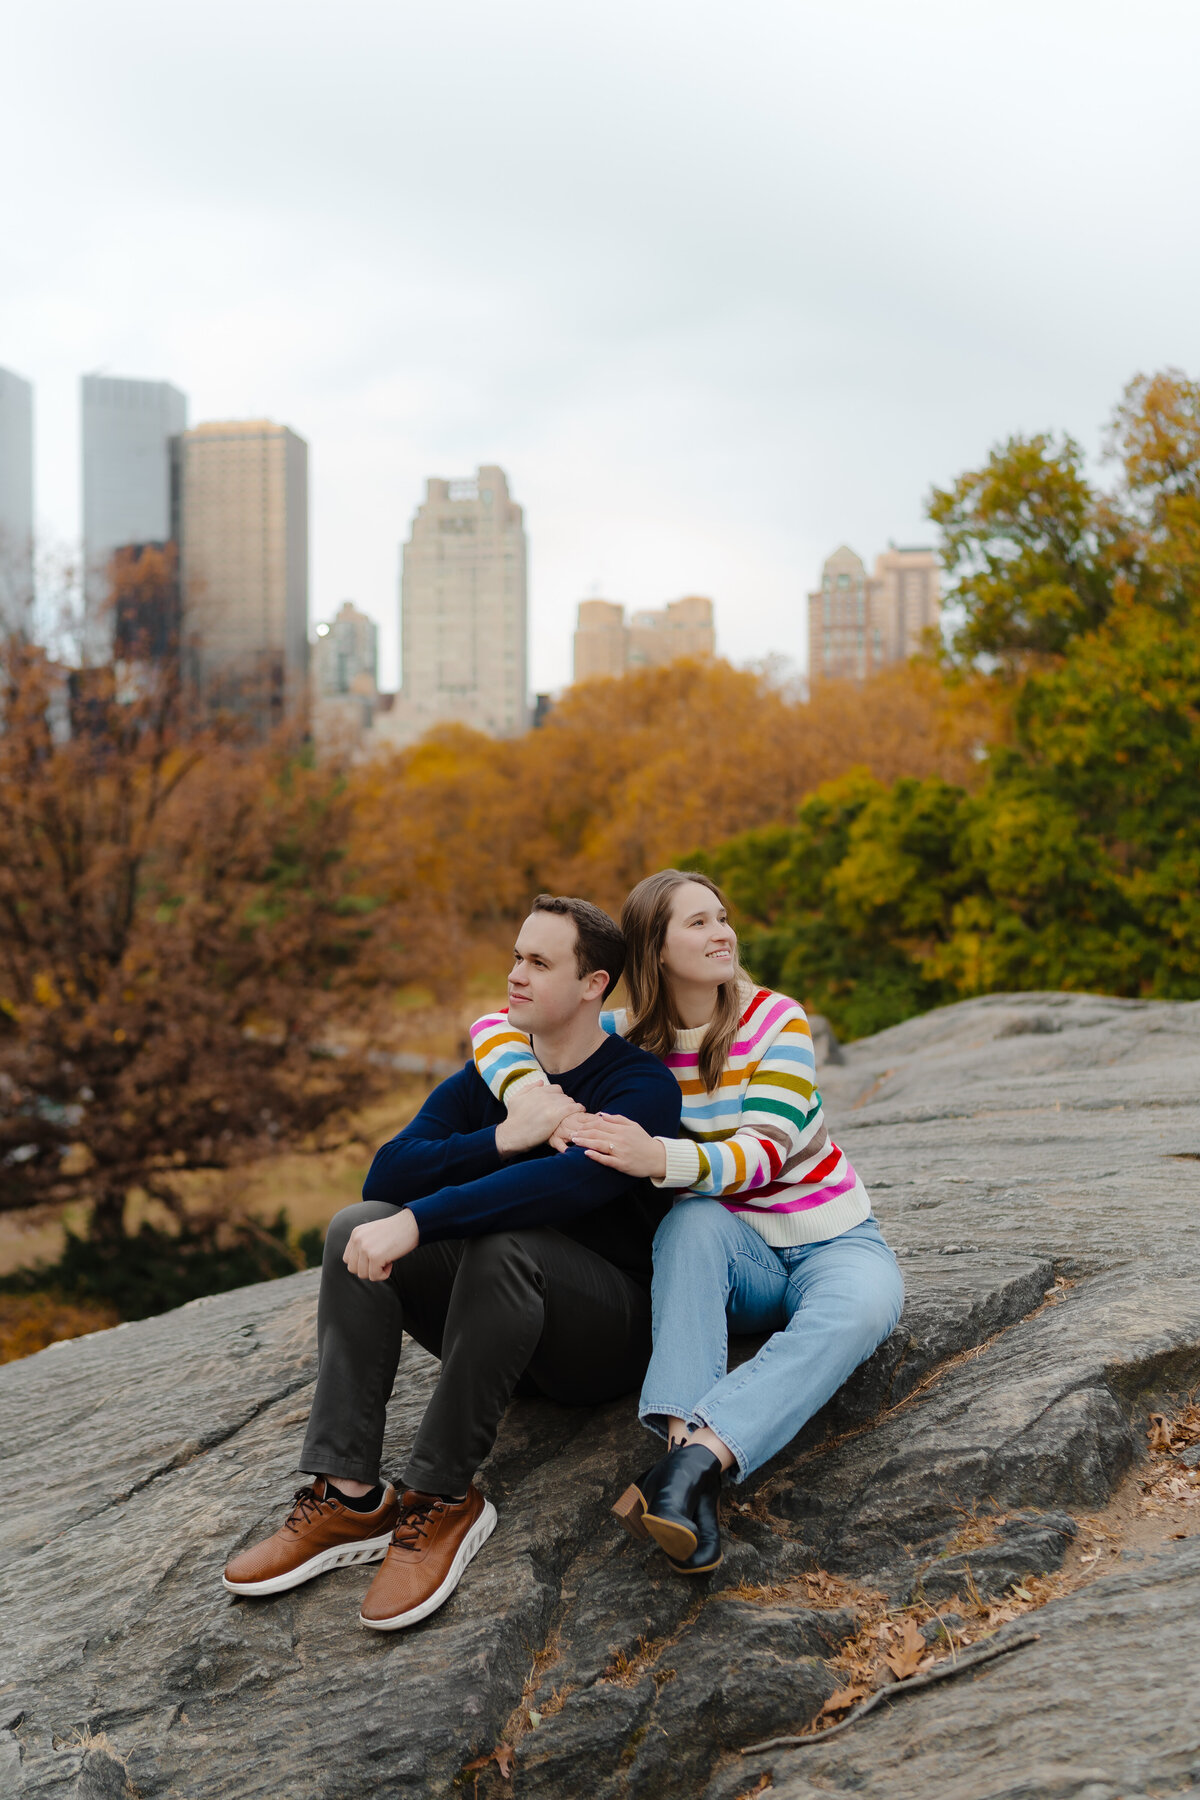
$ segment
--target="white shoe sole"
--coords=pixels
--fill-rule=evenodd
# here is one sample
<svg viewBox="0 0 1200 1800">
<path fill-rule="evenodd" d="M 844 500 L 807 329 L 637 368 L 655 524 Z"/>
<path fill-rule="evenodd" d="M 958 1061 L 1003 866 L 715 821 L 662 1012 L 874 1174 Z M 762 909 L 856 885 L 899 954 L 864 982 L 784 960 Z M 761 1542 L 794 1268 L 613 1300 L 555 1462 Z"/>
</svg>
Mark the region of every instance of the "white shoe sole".
<svg viewBox="0 0 1200 1800">
<path fill-rule="evenodd" d="M 490 1501 L 485 1500 L 480 1517 L 464 1539 L 444 1580 L 431 1596 L 414 1607 L 390 1619 L 382 1620 L 365 1618 L 360 1612 L 359 1623 L 366 1628 L 379 1631 L 393 1631 L 403 1629 L 421 1621 L 438 1609 L 450 1596 L 456 1588 L 466 1567 L 494 1531 L 497 1523 L 496 1510 Z"/>
<path fill-rule="evenodd" d="M 333 1569 L 381 1561 L 391 1542 L 391 1531 L 384 1535 L 328 1549 L 280 1576 L 257 1582 L 232 1582 L 223 1575 L 222 1584 L 229 1591 L 238 1595 L 261 1596 L 287 1591 Z"/>
</svg>

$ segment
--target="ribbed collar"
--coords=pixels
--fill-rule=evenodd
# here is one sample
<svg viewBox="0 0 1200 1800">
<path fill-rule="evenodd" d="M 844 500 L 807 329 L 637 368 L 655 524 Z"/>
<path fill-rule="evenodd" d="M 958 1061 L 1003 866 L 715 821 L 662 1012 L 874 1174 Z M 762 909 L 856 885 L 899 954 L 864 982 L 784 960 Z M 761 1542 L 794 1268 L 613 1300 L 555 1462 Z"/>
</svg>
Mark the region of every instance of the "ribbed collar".
<svg viewBox="0 0 1200 1800">
<path fill-rule="evenodd" d="M 674 1049 L 678 1051 L 699 1051 L 711 1021 L 699 1027 L 678 1030 L 674 1040 Z M 739 986 L 739 996 L 743 1012 L 748 1008 L 757 990 L 752 983 L 742 982 Z"/>
</svg>

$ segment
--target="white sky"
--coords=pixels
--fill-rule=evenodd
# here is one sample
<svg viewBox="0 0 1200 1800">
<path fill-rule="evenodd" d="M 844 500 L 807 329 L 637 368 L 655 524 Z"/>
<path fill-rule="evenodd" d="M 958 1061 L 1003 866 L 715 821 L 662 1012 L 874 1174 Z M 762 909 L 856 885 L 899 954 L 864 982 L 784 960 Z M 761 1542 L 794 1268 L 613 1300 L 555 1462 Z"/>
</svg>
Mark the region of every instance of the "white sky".
<svg viewBox="0 0 1200 1800">
<path fill-rule="evenodd" d="M 888 541 L 929 541 L 922 499 L 1011 431 L 1065 426 L 1092 448 L 1126 379 L 1169 362 L 1200 371 L 1199 104 L 1200 6 L 1177 0 L 612 0 L 585 8 L 565 0 L 215 0 L 165 7 L 160 0 L 8 0 L 0 33 L 0 362 L 36 382 L 38 519 L 60 537 L 79 530 L 78 377 L 85 369 L 171 380 L 188 392 L 192 419 L 265 415 L 295 427 L 310 442 L 313 622 L 350 596 L 381 621 L 385 686 L 396 679 L 398 549 L 429 474 L 457 476 L 498 460 L 525 508 L 530 541 L 532 676 L 539 689 L 567 681 L 575 604 L 591 592 L 645 606 L 693 591 L 714 596 L 720 649 L 740 662 L 775 650 L 804 661 L 804 595 L 826 554 L 843 539 L 869 558 Z"/>
</svg>

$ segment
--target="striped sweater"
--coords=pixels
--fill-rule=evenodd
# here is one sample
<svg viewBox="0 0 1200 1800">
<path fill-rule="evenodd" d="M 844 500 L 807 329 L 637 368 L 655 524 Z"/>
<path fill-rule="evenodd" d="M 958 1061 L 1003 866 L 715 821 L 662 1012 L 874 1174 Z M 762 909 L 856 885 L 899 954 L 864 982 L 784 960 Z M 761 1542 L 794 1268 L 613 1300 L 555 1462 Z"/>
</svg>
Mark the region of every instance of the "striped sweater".
<svg viewBox="0 0 1200 1800">
<path fill-rule="evenodd" d="M 683 1090 L 682 1138 L 661 1140 L 666 1150 L 666 1174 L 656 1185 L 718 1200 L 777 1248 L 838 1236 L 871 1215 L 869 1196 L 848 1160 L 829 1137 L 817 1088 L 811 1034 L 803 1008 L 785 995 L 744 986 L 745 1011 L 716 1090 L 705 1092 L 698 1073 L 699 1051 L 707 1027 L 679 1031 L 666 1061 Z M 470 1028 L 476 1065 L 492 1092 L 505 1103 L 524 1086 L 544 1084 L 547 1079 L 533 1055 L 529 1037 L 510 1026 L 506 1011 L 482 1017 Z M 628 1024 L 625 1011 L 601 1013 L 603 1029 L 623 1035 Z"/>
</svg>

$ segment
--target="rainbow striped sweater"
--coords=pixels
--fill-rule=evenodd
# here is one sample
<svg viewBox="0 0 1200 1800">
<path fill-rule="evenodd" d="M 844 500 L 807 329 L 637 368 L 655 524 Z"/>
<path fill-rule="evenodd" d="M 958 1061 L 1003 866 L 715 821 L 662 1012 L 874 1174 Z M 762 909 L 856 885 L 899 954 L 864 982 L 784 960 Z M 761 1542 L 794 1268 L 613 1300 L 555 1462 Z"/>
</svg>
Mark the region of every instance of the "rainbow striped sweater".
<svg viewBox="0 0 1200 1800">
<path fill-rule="evenodd" d="M 803 1008 L 785 995 L 745 986 L 745 1009 L 717 1089 L 706 1093 L 697 1071 L 705 1027 L 680 1031 L 666 1061 L 682 1087 L 682 1138 L 662 1139 L 666 1152 L 666 1174 L 656 1185 L 718 1200 L 775 1247 L 821 1241 L 841 1234 L 871 1215 L 868 1193 L 845 1156 L 829 1137 L 818 1090 L 811 1034 Z M 476 1065 L 494 1095 L 506 1102 L 523 1087 L 547 1082 L 526 1035 L 510 1026 L 506 1011 L 482 1017 L 470 1028 Z M 603 1029 L 623 1036 L 628 1022 L 625 1011 L 601 1013 Z"/>
</svg>

